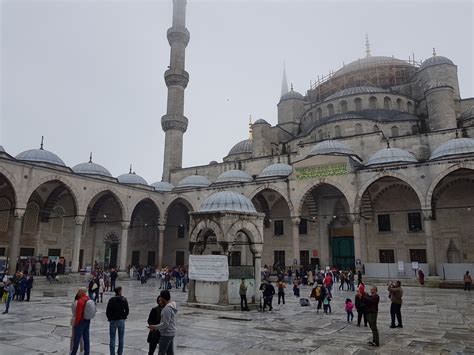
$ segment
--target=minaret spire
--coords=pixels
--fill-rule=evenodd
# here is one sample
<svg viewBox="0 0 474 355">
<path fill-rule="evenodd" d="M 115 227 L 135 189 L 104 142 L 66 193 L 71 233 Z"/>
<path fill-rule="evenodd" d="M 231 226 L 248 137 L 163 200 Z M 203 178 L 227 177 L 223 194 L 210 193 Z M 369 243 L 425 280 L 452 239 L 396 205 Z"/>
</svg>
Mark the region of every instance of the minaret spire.
<svg viewBox="0 0 474 355">
<path fill-rule="evenodd" d="M 288 93 L 288 85 L 286 73 L 286 67 L 285 62 L 284 60 L 283 71 L 282 85 L 281 90 L 281 96 L 286 95 L 284 94 Z"/>
<path fill-rule="evenodd" d="M 187 131 L 188 120 L 184 115 L 184 92 L 189 80 L 189 75 L 185 70 L 185 49 L 191 36 L 185 26 L 186 14 L 186 0 L 173 0 L 173 12 L 172 27 L 168 29 L 167 36 L 171 49 L 170 62 L 169 69 L 164 72 L 165 82 L 168 88 L 167 113 L 161 119 L 162 128 L 165 133 L 165 143 L 162 181 L 170 182 L 170 170 L 182 168 L 183 134 Z"/>
<path fill-rule="evenodd" d="M 371 51 L 369 39 L 367 32 L 365 36 L 366 40 L 366 57 L 371 57 Z"/>
</svg>

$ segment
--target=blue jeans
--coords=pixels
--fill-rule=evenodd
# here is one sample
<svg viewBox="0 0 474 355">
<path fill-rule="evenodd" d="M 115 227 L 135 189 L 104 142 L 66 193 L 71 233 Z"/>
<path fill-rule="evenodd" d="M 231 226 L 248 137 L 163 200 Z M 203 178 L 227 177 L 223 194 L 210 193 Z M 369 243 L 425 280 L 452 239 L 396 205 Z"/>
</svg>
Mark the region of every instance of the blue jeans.
<svg viewBox="0 0 474 355">
<path fill-rule="evenodd" d="M 159 355 L 174 355 L 173 342 L 174 336 L 163 336 L 163 334 L 160 338 L 159 345 Z"/>
<path fill-rule="evenodd" d="M 123 353 L 124 341 L 125 321 L 126 320 L 123 319 L 119 320 L 115 320 L 109 321 L 110 343 L 110 353 L 111 355 L 115 355 L 115 347 L 116 333 L 118 329 L 119 338 L 119 342 L 117 354 L 122 355 Z"/>
<path fill-rule="evenodd" d="M 10 303 L 13 298 L 12 296 L 8 295 L 6 300 L 5 307 L 5 313 L 8 313 L 9 311 L 9 309 Z"/>
<path fill-rule="evenodd" d="M 79 347 L 81 338 L 83 338 L 84 346 L 84 355 L 89 355 L 90 353 L 90 340 L 89 336 L 90 320 L 86 320 L 84 319 L 79 322 L 79 323 L 74 329 L 74 341 L 73 348 L 71 354 L 72 355 L 76 355 L 77 352 Z"/>
</svg>

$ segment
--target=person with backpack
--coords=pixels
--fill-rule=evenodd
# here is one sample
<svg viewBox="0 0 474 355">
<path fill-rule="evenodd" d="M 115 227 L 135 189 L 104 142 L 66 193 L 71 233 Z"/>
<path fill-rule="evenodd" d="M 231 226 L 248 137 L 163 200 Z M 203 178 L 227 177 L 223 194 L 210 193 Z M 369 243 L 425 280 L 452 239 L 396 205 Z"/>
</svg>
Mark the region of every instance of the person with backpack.
<svg viewBox="0 0 474 355">
<path fill-rule="evenodd" d="M 118 287 L 114 290 L 116 295 L 110 299 L 107 305 L 106 314 L 109 324 L 110 344 L 109 342 L 110 352 L 111 355 L 115 355 L 115 344 L 117 330 L 119 335 L 119 342 L 117 354 L 119 355 L 123 355 L 124 342 L 125 322 L 129 313 L 129 309 L 128 302 L 126 298 L 122 296 L 122 287 Z"/>
<path fill-rule="evenodd" d="M 148 318 L 147 322 L 148 326 L 152 325 L 156 325 L 160 323 L 161 313 L 163 308 L 161 304 L 160 296 L 158 296 L 156 302 L 157 302 L 157 306 L 151 309 Z M 160 333 L 158 329 L 151 329 L 150 327 L 149 332 L 147 339 L 148 344 L 149 342 L 149 350 L 148 354 L 153 355 L 159 342 L 160 338 Z"/>
<path fill-rule="evenodd" d="M 91 319 L 95 316 L 96 310 L 94 301 L 90 299 L 87 295 L 88 289 L 84 287 L 79 289 L 77 295 L 76 294 L 77 301 L 74 319 L 74 341 L 72 350 L 70 355 L 76 355 L 82 338 L 84 345 L 84 355 L 90 355 L 90 336 L 89 332 L 90 328 L 90 323 Z"/>
<path fill-rule="evenodd" d="M 323 302 L 325 295 L 327 292 L 325 288 L 322 284 L 318 283 L 313 289 L 311 294 L 310 297 L 310 298 L 314 298 L 317 302 L 317 313 L 319 313 L 319 310 L 322 309 Z"/>
</svg>

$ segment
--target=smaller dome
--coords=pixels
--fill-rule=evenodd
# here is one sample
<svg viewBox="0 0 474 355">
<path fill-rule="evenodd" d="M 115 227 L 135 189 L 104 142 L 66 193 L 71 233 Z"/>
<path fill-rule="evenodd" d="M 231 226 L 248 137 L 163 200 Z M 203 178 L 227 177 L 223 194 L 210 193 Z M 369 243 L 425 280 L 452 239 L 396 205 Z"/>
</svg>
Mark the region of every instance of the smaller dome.
<svg viewBox="0 0 474 355">
<path fill-rule="evenodd" d="M 117 177 L 119 183 L 130 185 L 142 185 L 149 186 L 146 180 L 134 172 L 129 172 L 129 173 L 121 175 Z"/>
<path fill-rule="evenodd" d="M 349 148 L 345 142 L 332 140 L 326 140 L 315 145 L 310 151 L 309 155 L 329 155 L 333 154 L 340 155 L 350 155 L 352 156 L 356 154 Z"/>
<path fill-rule="evenodd" d="M 239 142 L 233 146 L 231 150 L 229 151 L 228 156 L 233 155 L 249 153 L 252 153 L 252 139 L 248 139 Z"/>
<path fill-rule="evenodd" d="M 378 151 L 370 157 L 365 165 L 367 166 L 372 165 L 382 164 L 399 163 L 407 163 L 418 162 L 414 155 L 407 151 L 402 149 L 396 148 L 386 148 Z"/>
<path fill-rule="evenodd" d="M 260 178 L 269 177 L 286 177 L 292 174 L 293 170 L 292 166 L 282 163 L 275 163 L 264 168 L 258 177 Z"/>
<path fill-rule="evenodd" d="M 219 183 L 244 182 L 249 182 L 253 180 L 253 179 L 249 174 L 244 171 L 240 170 L 230 170 L 221 174 L 215 181 L 216 184 Z"/>
<path fill-rule="evenodd" d="M 281 96 L 280 101 L 289 100 L 291 99 L 304 100 L 304 98 L 302 94 L 292 89 L 290 91 Z"/>
<path fill-rule="evenodd" d="M 94 163 L 93 163 L 91 159 L 89 162 L 79 164 L 73 167 L 72 168 L 73 171 L 78 174 L 91 175 L 96 175 L 103 176 L 112 177 L 111 173 L 104 167 L 98 164 Z"/>
<path fill-rule="evenodd" d="M 4 147 L 0 145 L 0 152 L 4 152 L 5 153 L 6 152 L 4 148 L 2 148 Z"/>
<path fill-rule="evenodd" d="M 474 153 L 474 139 L 470 138 L 455 138 L 441 145 L 433 151 L 432 156 L 431 154 L 430 160 L 441 158 L 449 156 L 466 154 L 470 154 Z"/>
<path fill-rule="evenodd" d="M 253 124 L 254 125 L 263 124 L 270 125 L 266 120 L 262 119 L 260 119 L 256 120 Z"/>
<path fill-rule="evenodd" d="M 210 184 L 210 182 L 208 178 L 204 176 L 198 175 L 192 175 L 185 178 L 178 182 L 176 188 L 204 187 L 208 187 Z"/>
<path fill-rule="evenodd" d="M 235 192 L 229 191 L 223 191 L 212 194 L 208 197 L 200 207 L 199 212 L 219 212 L 223 211 L 245 213 L 255 213 L 257 212 L 254 206 L 250 200 L 246 197 L 241 194 Z"/>
<path fill-rule="evenodd" d="M 174 186 L 168 182 L 160 181 L 161 182 L 156 182 L 150 185 L 157 191 L 162 192 L 169 192 L 173 190 Z"/>
<path fill-rule="evenodd" d="M 420 70 L 425 68 L 431 66 L 442 64 L 446 64 L 453 65 L 455 64 L 449 59 L 443 56 L 440 56 L 436 55 L 429 58 L 424 61 L 423 62 L 420 67 Z"/>
<path fill-rule="evenodd" d="M 212 161 L 211 162 L 210 160 L 209 165 L 218 165 L 218 162 L 214 160 Z"/>
<path fill-rule="evenodd" d="M 344 89 L 333 94 L 327 97 L 325 100 L 326 101 L 341 97 L 360 94 L 381 93 L 385 93 L 390 91 L 388 90 L 371 86 L 361 86 L 359 87 L 355 87 Z"/>
<path fill-rule="evenodd" d="M 36 162 L 52 164 L 66 167 L 66 165 L 63 160 L 53 153 L 47 150 L 41 149 L 33 149 L 22 152 L 16 156 L 16 159 L 23 161 Z"/>
</svg>

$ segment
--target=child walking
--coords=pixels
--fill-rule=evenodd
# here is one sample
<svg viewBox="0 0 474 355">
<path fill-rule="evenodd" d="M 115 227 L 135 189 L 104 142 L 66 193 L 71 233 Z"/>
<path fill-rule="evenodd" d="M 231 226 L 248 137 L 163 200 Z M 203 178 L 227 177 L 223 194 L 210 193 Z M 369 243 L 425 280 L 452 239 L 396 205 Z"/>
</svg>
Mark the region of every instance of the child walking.
<svg viewBox="0 0 474 355">
<path fill-rule="evenodd" d="M 327 314 L 331 314 L 331 308 L 330 301 L 331 303 L 331 298 L 329 293 L 326 293 L 328 294 L 324 297 L 323 304 L 324 313 Z"/>
<path fill-rule="evenodd" d="M 347 298 L 345 302 L 345 310 L 347 314 L 347 323 L 352 322 L 354 317 L 353 312 L 354 305 L 351 299 Z"/>
</svg>

